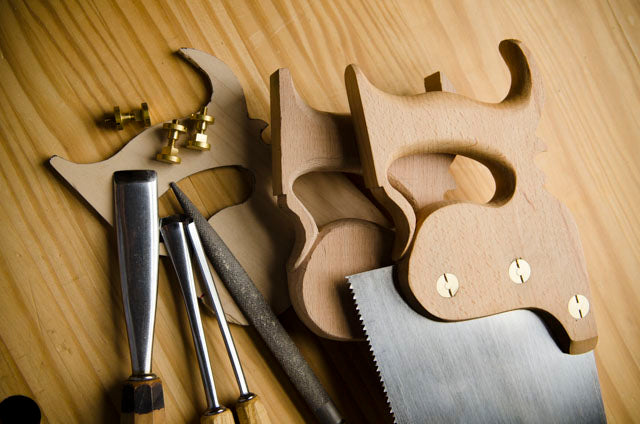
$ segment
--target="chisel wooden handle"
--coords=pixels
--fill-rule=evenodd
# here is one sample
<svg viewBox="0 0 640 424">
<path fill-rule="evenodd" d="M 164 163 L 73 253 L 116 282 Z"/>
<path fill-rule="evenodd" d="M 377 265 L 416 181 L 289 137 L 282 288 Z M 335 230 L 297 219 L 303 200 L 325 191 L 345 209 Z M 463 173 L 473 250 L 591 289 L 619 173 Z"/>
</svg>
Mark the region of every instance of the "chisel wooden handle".
<svg viewBox="0 0 640 424">
<path fill-rule="evenodd" d="M 208 411 L 204 413 L 201 417 L 200 422 L 202 424 L 235 424 L 234 418 L 232 413 L 230 409 L 224 408 L 223 409 L 212 413 Z"/>
<path fill-rule="evenodd" d="M 266 409 L 260 398 L 257 395 L 252 398 L 244 401 L 239 402 L 236 406 L 236 411 L 238 418 L 239 424 L 271 424 Z"/>
<path fill-rule="evenodd" d="M 146 380 L 140 380 L 133 376 L 125 382 L 122 393 L 121 414 L 121 424 L 156 424 L 165 422 L 164 411 L 163 389 L 161 379 L 155 375 L 154 378 Z"/>
</svg>

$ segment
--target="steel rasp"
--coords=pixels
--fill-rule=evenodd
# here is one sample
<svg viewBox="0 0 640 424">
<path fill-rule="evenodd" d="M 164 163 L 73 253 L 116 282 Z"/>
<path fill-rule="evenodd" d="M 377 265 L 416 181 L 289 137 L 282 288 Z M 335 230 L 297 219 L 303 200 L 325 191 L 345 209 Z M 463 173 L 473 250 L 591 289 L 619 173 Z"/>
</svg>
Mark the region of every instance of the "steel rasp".
<svg viewBox="0 0 640 424">
<path fill-rule="evenodd" d="M 457 322 L 441 322 L 422 316 L 409 307 L 394 287 L 394 267 L 387 267 L 348 277 L 359 315 L 394 417 L 398 423 L 450 422 L 507 423 L 515 422 L 596 423 L 606 422 L 593 352 L 577 355 L 564 354 L 557 345 L 540 317 L 528 310 L 518 310 L 472 320 Z"/>
</svg>

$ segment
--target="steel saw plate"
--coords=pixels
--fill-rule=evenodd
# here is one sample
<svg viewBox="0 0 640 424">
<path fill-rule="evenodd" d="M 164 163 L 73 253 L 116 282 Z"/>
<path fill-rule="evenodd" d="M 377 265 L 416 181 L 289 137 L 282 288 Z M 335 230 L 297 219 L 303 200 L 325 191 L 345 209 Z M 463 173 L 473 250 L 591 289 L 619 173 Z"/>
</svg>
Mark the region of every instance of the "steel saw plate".
<svg viewBox="0 0 640 424">
<path fill-rule="evenodd" d="M 478 423 L 600 423 L 606 421 L 593 352 L 571 356 L 562 352 L 539 317 L 529 310 L 517 310 L 483 318 L 459 322 L 434 321 L 417 313 L 406 304 L 394 287 L 392 266 L 348 277 L 358 312 L 393 414 L 397 423 L 437 423 L 441 422 Z"/>
</svg>

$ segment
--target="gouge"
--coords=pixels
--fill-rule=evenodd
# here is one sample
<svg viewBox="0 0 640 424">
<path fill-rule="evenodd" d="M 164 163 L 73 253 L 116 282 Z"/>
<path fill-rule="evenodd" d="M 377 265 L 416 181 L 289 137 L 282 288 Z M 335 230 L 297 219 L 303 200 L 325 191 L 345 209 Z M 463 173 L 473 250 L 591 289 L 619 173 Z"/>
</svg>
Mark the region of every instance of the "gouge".
<svg viewBox="0 0 640 424">
<path fill-rule="evenodd" d="M 161 220 L 160 229 L 164 243 L 175 270 L 184 299 L 190 325 L 207 402 L 207 409 L 201 417 L 201 424 L 234 424 L 232 412 L 220 404 L 216 391 L 205 337 L 198 306 L 190 255 L 182 216 L 174 215 Z"/>
<path fill-rule="evenodd" d="M 205 295 L 212 306 L 216 315 L 218 323 L 240 392 L 236 411 L 240 424 L 270 424 L 266 410 L 260 398 L 249 390 L 234 342 L 224 312 L 211 272 L 208 265 L 201 241 L 194 222 L 191 218 L 186 217 L 184 221 L 190 244 L 195 255 L 196 262 L 202 279 Z"/>
<path fill-rule="evenodd" d="M 296 388 L 321 424 L 336 424 L 344 422 L 340 413 L 304 358 L 244 269 L 220 237 L 188 198 L 174 182 L 170 185 L 184 211 L 195 223 L 207 256 L 236 303 L 250 323 L 257 331 Z"/>
<path fill-rule="evenodd" d="M 155 171 L 141 170 L 137 171 L 118 171 L 113 174 L 115 212 L 115 222 L 124 308 L 131 359 L 132 373 L 124 385 L 122 396 L 121 413 L 121 423 L 151 423 L 164 422 L 164 404 L 162 383 L 159 377 L 152 373 L 152 358 L 153 336 L 157 296 L 158 250 L 157 176 Z"/>
</svg>

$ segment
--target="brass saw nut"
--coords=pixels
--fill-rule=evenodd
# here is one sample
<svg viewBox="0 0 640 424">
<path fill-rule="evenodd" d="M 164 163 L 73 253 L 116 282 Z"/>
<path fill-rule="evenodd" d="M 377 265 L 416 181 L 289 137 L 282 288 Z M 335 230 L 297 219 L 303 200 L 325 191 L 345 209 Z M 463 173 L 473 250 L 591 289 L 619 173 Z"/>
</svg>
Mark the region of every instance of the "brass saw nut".
<svg viewBox="0 0 640 424">
<path fill-rule="evenodd" d="M 134 120 L 142 124 L 146 128 L 151 125 L 149 107 L 147 103 L 143 102 L 140 109 L 131 111 L 126 113 L 122 113 L 119 106 L 114 106 L 114 113 L 107 115 L 107 116 L 104 122 L 106 126 L 114 128 L 118 130 L 123 130 L 123 125 L 128 122 Z"/>
<path fill-rule="evenodd" d="M 175 145 L 181 133 L 186 133 L 186 127 L 178 123 L 178 119 L 175 119 L 169 122 L 163 124 L 163 129 L 168 130 L 168 142 L 166 146 L 162 148 L 160 152 L 156 156 L 156 160 L 166 163 L 173 164 L 177 164 L 181 163 L 181 159 L 178 155 L 179 149 L 175 147 Z"/>
<path fill-rule="evenodd" d="M 211 146 L 208 142 L 208 137 L 205 132 L 208 125 L 214 123 L 214 117 L 207 114 L 207 108 L 206 106 L 198 113 L 190 115 L 190 120 L 195 121 L 195 132 L 185 145 L 187 148 L 195 150 L 206 151 L 210 150 Z"/>
</svg>

